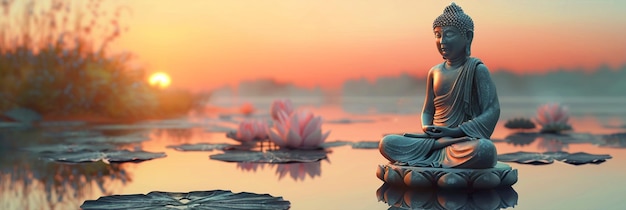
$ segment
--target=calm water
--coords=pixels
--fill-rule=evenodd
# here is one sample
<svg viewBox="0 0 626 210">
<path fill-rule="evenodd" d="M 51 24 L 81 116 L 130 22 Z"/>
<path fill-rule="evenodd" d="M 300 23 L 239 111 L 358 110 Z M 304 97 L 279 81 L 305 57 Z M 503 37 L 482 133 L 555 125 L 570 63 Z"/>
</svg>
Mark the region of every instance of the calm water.
<svg viewBox="0 0 626 210">
<path fill-rule="evenodd" d="M 221 189 L 236 192 L 268 193 L 274 196 L 281 196 L 292 203 L 292 209 L 388 209 L 389 205 L 378 200 L 376 192 L 383 183 L 375 175 L 376 166 L 386 162 L 375 149 L 353 149 L 348 146 L 330 148 L 328 159 L 318 162 L 274 165 L 229 163 L 209 159 L 209 155 L 221 152 L 181 152 L 165 147 L 169 145 L 204 142 L 217 143 L 236 143 L 218 132 L 207 132 L 207 128 L 216 124 L 233 127 L 237 124 L 220 121 L 218 116 L 234 109 L 225 108 L 218 112 L 214 111 L 203 117 L 192 117 L 183 119 L 180 127 L 167 129 L 146 129 L 149 141 L 122 146 L 129 148 L 140 148 L 147 151 L 167 153 L 167 157 L 138 163 L 110 164 L 97 163 L 79 164 L 63 164 L 44 161 L 18 150 L 31 144 L 48 142 L 50 130 L 90 130 L 89 126 L 72 128 L 67 126 L 23 130 L 7 129 L 0 130 L 0 209 L 78 209 L 84 200 L 92 200 L 104 195 L 147 193 L 153 191 L 185 192 Z M 503 142 L 495 143 L 499 153 L 522 151 L 550 151 L 585 152 L 595 154 L 609 154 L 614 157 L 603 164 L 574 166 L 559 162 L 548 165 L 538 166 L 510 163 L 519 173 L 519 181 L 512 187 L 518 195 L 516 209 L 621 209 L 626 191 L 625 170 L 626 152 L 623 148 L 609 148 L 586 144 L 561 144 L 546 140 L 536 140 L 527 144 L 519 145 Z M 325 123 L 322 130 L 332 130 L 328 141 L 340 140 L 349 141 L 378 140 L 384 134 L 420 130 L 419 112 L 422 101 L 412 99 L 367 99 L 352 98 L 335 101 L 293 100 L 299 108 L 307 108 L 327 120 L 350 119 L 356 122 L 349 124 Z M 621 127 L 626 123 L 626 100 L 606 98 L 571 98 L 557 100 L 570 107 L 572 115 L 570 121 L 576 133 L 606 134 L 625 132 Z M 533 116 L 535 108 L 540 104 L 555 100 L 547 98 L 501 98 L 503 116 L 492 138 L 501 139 L 514 132 L 503 127 L 504 120 L 519 116 Z M 271 100 L 251 100 L 259 110 L 265 110 Z M 218 100 L 213 103 L 226 107 L 243 101 L 237 100 Z M 235 115 L 232 120 L 241 120 Z"/>
</svg>

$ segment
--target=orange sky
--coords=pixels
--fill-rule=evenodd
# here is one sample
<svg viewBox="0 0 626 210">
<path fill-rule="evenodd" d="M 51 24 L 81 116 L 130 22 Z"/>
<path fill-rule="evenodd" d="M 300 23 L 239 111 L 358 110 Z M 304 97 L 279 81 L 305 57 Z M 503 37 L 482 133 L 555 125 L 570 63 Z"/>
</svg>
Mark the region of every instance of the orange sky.
<svg viewBox="0 0 626 210">
<path fill-rule="evenodd" d="M 402 0 L 389 1 L 379 0 L 344 0 L 340 1 L 320 0 L 315 1 L 305 0 L 188 0 L 184 1 L 150 0 L 119 1 L 108 2 L 109 5 L 128 5 L 134 12 L 124 18 L 130 29 L 117 43 L 118 48 L 133 52 L 148 72 L 163 71 L 171 75 L 173 87 L 197 90 L 207 90 L 226 85 L 235 85 L 240 81 L 261 78 L 270 78 L 307 87 L 319 86 L 331 88 L 339 87 L 344 80 L 364 77 L 370 79 L 385 75 L 392 76 L 405 72 L 421 76 L 432 66 L 442 61 L 435 47 L 432 31 L 432 22 L 450 2 Z M 491 70 L 509 69 L 518 72 L 537 72 L 562 68 L 581 68 L 592 69 L 604 64 L 617 68 L 626 63 L 626 1 L 480 1 L 456 1 L 473 19 L 476 24 L 472 55 L 481 58 Z"/>
</svg>

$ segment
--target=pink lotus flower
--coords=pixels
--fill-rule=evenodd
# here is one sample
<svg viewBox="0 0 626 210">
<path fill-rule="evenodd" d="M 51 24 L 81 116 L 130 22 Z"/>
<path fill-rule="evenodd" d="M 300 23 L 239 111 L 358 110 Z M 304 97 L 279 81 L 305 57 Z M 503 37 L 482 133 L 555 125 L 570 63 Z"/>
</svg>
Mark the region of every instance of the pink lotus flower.
<svg viewBox="0 0 626 210">
<path fill-rule="evenodd" d="M 288 99 L 284 99 L 280 100 L 274 100 L 272 104 L 271 105 L 270 110 L 271 116 L 273 120 L 279 120 L 278 113 L 280 111 L 284 111 L 287 115 L 291 115 L 291 112 L 292 114 L 294 110 L 292 102 Z"/>
<path fill-rule="evenodd" d="M 268 126 L 265 122 L 258 120 L 251 119 L 249 120 L 245 120 L 240 123 L 236 133 L 229 133 L 227 136 L 235 140 L 239 141 L 243 143 L 249 142 L 266 139 L 268 138 L 267 133 Z"/>
<path fill-rule="evenodd" d="M 542 132 L 559 132 L 565 130 L 570 130 L 571 126 L 568 124 L 569 116 L 568 110 L 567 108 L 556 103 L 550 103 L 540 106 L 537 110 L 537 116 L 536 120 L 538 124 L 542 126 Z"/>
<path fill-rule="evenodd" d="M 317 149 L 321 143 L 323 143 L 330 133 L 330 130 L 322 135 L 321 126 L 321 117 L 315 117 L 311 112 L 305 111 L 301 111 L 295 112 L 289 115 L 284 110 L 280 110 L 276 113 L 278 119 L 274 121 L 274 127 L 269 130 L 269 137 L 272 142 L 281 147 L 305 149 Z"/>
</svg>

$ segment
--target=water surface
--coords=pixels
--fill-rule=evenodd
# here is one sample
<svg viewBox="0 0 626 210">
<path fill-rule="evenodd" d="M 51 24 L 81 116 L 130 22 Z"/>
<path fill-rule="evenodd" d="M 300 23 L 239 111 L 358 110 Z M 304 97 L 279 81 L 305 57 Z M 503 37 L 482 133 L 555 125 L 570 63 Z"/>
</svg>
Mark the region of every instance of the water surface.
<svg viewBox="0 0 626 210">
<path fill-rule="evenodd" d="M 187 126 L 165 129 L 148 128 L 144 130 L 151 140 L 139 143 L 121 145 L 125 148 L 140 148 L 147 151 L 167 153 L 167 157 L 138 163 L 106 164 L 100 162 L 75 164 L 48 162 L 19 149 L 30 145 L 54 142 L 49 134 L 61 130 L 93 131 L 92 126 L 18 129 L 1 129 L 0 134 L 1 147 L 0 172 L 0 209 L 78 209 L 84 200 L 92 200 L 105 195 L 147 193 L 153 191 L 185 192 L 221 189 L 236 192 L 268 193 L 274 196 L 281 196 L 292 203 L 292 209 L 388 209 L 389 205 L 378 200 L 376 192 L 383 183 L 375 175 L 377 165 L 386 162 L 376 149 L 354 149 L 348 146 L 330 148 L 328 159 L 313 163 L 273 164 L 229 163 L 209 159 L 209 155 L 222 152 L 180 152 L 166 146 L 187 143 L 236 143 L 219 132 L 206 132 L 207 127 L 217 124 L 234 128 L 236 124 L 218 120 L 221 113 L 210 113 L 201 117 L 195 116 L 183 118 L 181 122 L 193 122 L 194 127 Z M 548 165 L 539 166 L 510 163 L 519 173 L 519 181 L 512 187 L 518 195 L 516 209 L 620 209 L 626 189 L 624 164 L 626 157 L 623 148 L 611 148 L 585 143 L 569 144 L 548 139 L 536 139 L 530 142 L 519 144 L 496 142 L 499 154 L 520 151 L 550 151 L 585 152 L 595 154 L 610 154 L 613 158 L 604 163 L 576 166 L 558 162 Z M 340 102 L 331 103 L 304 101 L 294 101 L 298 107 L 309 109 L 327 120 L 352 119 L 355 123 L 340 124 L 327 122 L 322 126 L 323 130 L 332 130 L 328 141 L 338 140 L 349 141 L 370 141 L 379 140 L 383 134 L 416 131 L 420 128 L 419 113 L 422 101 L 405 98 L 380 100 L 372 99 L 345 99 Z M 563 100 L 573 114 L 570 121 L 576 133 L 588 133 L 599 135 L 624 132 L 623 126 L 626 118 L 625 100 L 609 99 L 590 100 L 573 98 Z M 548 99 L 536 99 L 502 98 L 502 115 L 492 139 L 504 139 L 515 131 L 503 128 L 504 120 L 519 116 L 533 117 L 535 108 Z M 260 111 L 268 107 L 268 100 L 259 100 L 255 104 Z M 128 131 L 106 131 L 110 134 Z M 242 119 L 236 115 L 232 120 Z M 266 114 L 259 111 L 258 116 Z"/>
</svg>

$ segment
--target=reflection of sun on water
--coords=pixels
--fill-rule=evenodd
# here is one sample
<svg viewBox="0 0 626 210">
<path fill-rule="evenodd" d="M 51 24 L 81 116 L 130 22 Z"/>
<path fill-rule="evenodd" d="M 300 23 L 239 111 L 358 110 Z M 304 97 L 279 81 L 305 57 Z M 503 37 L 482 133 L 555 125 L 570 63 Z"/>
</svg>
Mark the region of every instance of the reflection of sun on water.
<svg viewBox="0 0 626 210">
<path fill-rule="evenodd" d="M 149 78 L 149 84 L 152 86 L 163 88 L 165 88 L 169 86 L 171 82 L 169 75 L 165 74 L 167 73 L 160 72 L 156 72 L 158 73 L 153 73 Z"/>
</svg>

